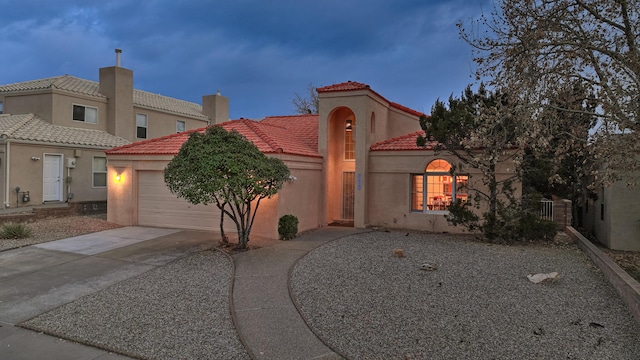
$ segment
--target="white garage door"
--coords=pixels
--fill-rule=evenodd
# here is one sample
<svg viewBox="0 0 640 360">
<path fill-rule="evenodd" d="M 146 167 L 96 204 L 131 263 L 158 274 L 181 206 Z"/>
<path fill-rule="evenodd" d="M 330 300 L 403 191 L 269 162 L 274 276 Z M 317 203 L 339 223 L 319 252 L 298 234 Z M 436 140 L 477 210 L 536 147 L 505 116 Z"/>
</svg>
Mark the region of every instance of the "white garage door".
<svg viewBox="0 0 640 360">
<path fill-rule="evenodd" d="M 138 171 L 138 225 L 149 226 L 219 231 L 219 211 L 215 205 L 193 205 L 183 199 L 179 199 L 169 191 L 164 182 L 162 171 Z M 225 222 L 225 231 L 236 231 L 234 223 L 226 217 Z"/>
</svg>

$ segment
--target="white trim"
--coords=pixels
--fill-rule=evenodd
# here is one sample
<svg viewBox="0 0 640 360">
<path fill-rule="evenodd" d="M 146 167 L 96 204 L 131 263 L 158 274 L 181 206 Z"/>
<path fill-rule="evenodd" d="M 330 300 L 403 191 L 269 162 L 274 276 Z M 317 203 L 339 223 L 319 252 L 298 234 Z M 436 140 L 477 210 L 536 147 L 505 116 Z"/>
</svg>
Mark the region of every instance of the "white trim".
<svg viewBox="0 0 640 360">
<path fill-rule="evenodd" d="M 51 201 L 63 201 L 63 189 L 64 167 L 64 154 L 58 153 L 43 153 L 43 163 L 42 182 L 42 186 L 43 193 L 42 202 Z M 45 187 L 45 183 L 44 178 L 46 174 L 46 170 L 45 167 L 47 162 L 46 160 L 47 156 L 58 157 L 60 160 L 58 168 L 58 174 L 59 178 L 58 183 L 58 199 L 45 199 L 46 190 Z"/>
<path fill-rule="evenodd" d="M 105 156 L 98 156 L 94 155 L 93 157 L 92 155 L 91 170 L 91 187 L 95 189 L 103 189 L 107 188 L 108 178 L 108 172 L 107 157 Z M 105 168 L 104 172 L 102 171 L 95 171 L 94 168 L 94 163 L 96 158 L 101 158 L 105 160 Z M 101 174 L 104 173 L 105 175 L 105 185 L 103 186 L 95 186 L 94 175 L 97 174 Z"/>
<path fill-rule="evenodd" d="M 182 120 L 176 120 L 176 133 L 178 133 L 186 131 L 186 121 Z M 183 129 L 181 130 L 178 129 L 178 124 L 181 123 L 183 124 Z"/>
<path fill-rule="evenodd" d="M 147 139 L 149 138 L 148 129 L 148 115 L 144 113 L 136 113 L 136 118 L 135 116 L 136 124 L 136 139 Z M 145 137 L 138 137 L 138 128 L 144 128 L 145 130 Z M 138 116 L 144 116 L 144 126 L 138 125 Z"/>
<path fill-rule="evenodd" d="M 76 103 L 72 103 L 72 121 L 84 123 L 89 124 L 98 124 L 99 120 L 99 112 L 97 107 L 81 104 Z M 85 109 L 85 119 L 83 120 L 78 120 L 74 119 L 74 116 L 73 111 L 75 106 L 84 107 Z M 86 110 L 87 108 L 95 110 L 96 114 L 95 118 L 95 122 L 90 122 L 86 121 Z"/>
</svg>

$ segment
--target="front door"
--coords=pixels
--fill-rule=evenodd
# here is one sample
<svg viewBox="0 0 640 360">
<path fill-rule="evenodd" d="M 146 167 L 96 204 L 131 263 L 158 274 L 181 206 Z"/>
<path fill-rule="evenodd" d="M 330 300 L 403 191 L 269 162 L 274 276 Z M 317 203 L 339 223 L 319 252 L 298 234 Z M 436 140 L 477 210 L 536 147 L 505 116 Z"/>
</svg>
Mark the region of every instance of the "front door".
<svg viewBox="0 0 640 360">
<path fill-rule="evenodd" d="M 62 155 L 44 154 L 43 185 L 43 201 L 62 201 Z"/>
<path fill-rule="evenodd" d="M 354 217 L 354 206 L 355 184 L 355 172 L 343 172 L 342 187 L 342 210 L 341 214 L 342 220 L 346 220 L 353 221 Z"/>
</svg>

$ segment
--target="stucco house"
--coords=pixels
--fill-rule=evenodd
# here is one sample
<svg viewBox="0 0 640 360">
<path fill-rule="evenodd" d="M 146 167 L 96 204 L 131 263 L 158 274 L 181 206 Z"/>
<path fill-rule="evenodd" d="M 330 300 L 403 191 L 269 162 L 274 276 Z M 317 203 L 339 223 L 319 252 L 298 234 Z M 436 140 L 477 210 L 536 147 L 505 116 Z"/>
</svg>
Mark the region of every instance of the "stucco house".
<svg viewBox="0 0 640 360">
<path fill-rule="evenodd" d="M 52 203 L 74 202 L 78 203 L 105 202 L 107 198 L 107 161 L 104 150 L 129 143 L 207 126 L 214 119 L 228 120 L 228 114 L 221 110 L 228 109 L 228 99 L 219 94 L 204 96 L 201 105 L 135 89 L 133 85 L 133 72 L 120 66 L 120 53 L 117 49 L 116 66 L 100 68 L 98 82 L 65 75 L 4 85 L 0 85 L 0 200 L 5 208 Z"/>
<path fill-rule="evenodd" d="M 452 175 L 449 170 L 456 161 L 452 156 L 416 146 L 416 137 L 422 132 L 418 121 L 422 113 L 389 101 L 365 84 L 350 81 L 317 89 L 319 96 L 319 114 L 313 115 L 275 116 L 253 121 L 243 119 L 231 121 L 215 121 L 211 123 L 239 132 L 266 154 L 282 159 L 290 169 L 295 181 L 285 184 L 277 196 L 262 202 L 252 231 L 253 235 L 277 238 L 277 221 L 284 214 L 293 214 L 299 218 L 299 230 L 303 231 L 335 223 L 350 225 L 359 228 L 378 226 L 436 231 L 459 232 L 463 229 L 449 226 L 445 218 L 447 204 L 456 198 L 467 199 L 469 189 L 483 186 L 479 174 L 473 170 Z M 215 206 L 192 205 L 170 193 L 163 181 L 163 169 L 190 135 L 188 131 L 117 147 L 106 151 L 108 162 L 108 220 L 123 225 L 142 225 L 214 230 L 218 227 L 219 212 Z M 513 176 L 513 165 L 504 163 L 498 168 L 499 178 Z"/>
<path fill-rule="evenodd" d="M 628 187 L 624 181 L 618 181 L 606 187 L 601 188 L 596 199 L 586 198 L 581 209 L 580 226 L 586 229 L 595 236 L 598 241 L 610 249 L 632 251 L 640 251 L 640 206 L 637 186 L 633 188 Z"/>
</svg>

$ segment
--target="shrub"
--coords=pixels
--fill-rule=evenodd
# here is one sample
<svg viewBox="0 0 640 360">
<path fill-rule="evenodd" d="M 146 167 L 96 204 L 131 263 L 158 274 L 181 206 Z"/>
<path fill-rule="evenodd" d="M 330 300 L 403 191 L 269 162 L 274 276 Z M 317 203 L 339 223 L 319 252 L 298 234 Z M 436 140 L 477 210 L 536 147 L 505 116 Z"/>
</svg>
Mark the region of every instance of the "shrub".
<svg viewBox="0 0 640 360">
<path fill-rule="evenodd" d="M 552 221 L 540 219 L 536 214 L 526 214 L 522 219 L 520 227 L 521 236 L 526 240 L 534 241 L 537 240 L 553 240 L 557 233 L 556 223 Z"/>
<path fill-rule="evenodd" d="M 0 238 L 7 239 L 18 239 L 25 238 L 29 237 L 31 233 L 31 229 L 22 223 L 5 223 L 0 229 Z"/>
<path fill-rule="evenodd" d="M 298 219 L 296 216 L 289 214 L 283 216 L 279 219 L 278 228 L 278 232 L 282 240 L 289 240 L 295 238 L 298 231 Z"/>
</svg>

